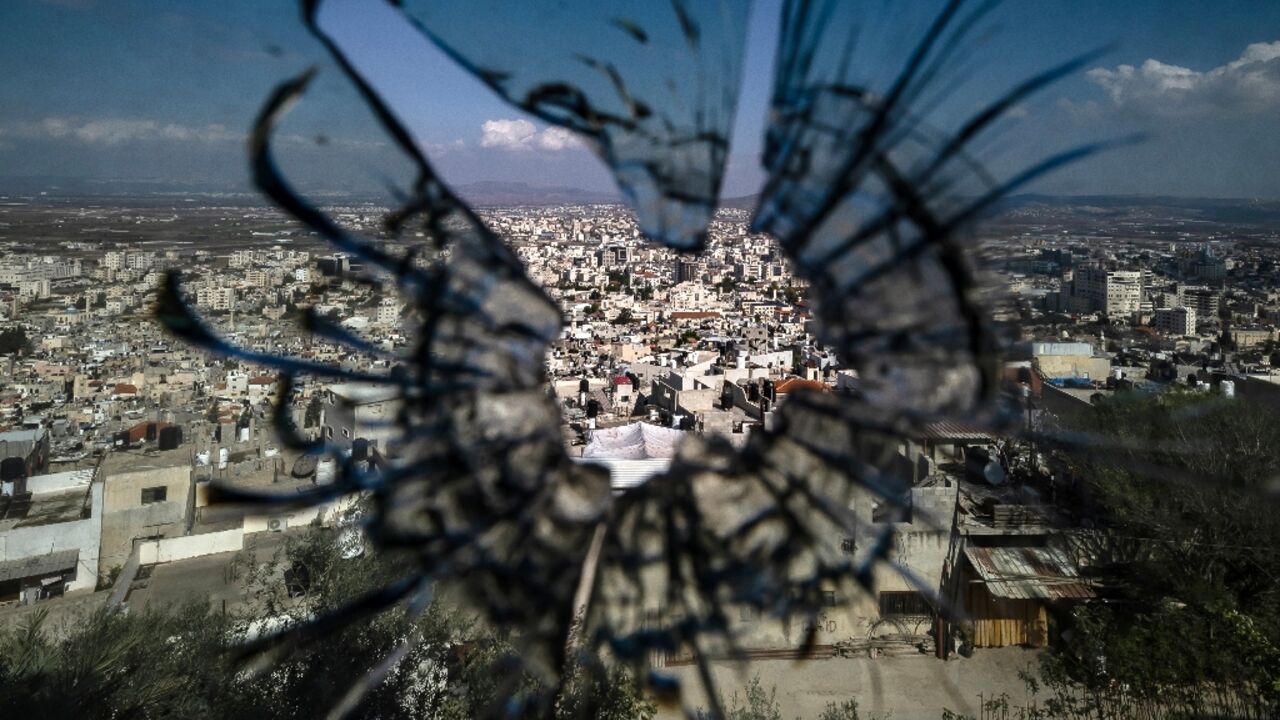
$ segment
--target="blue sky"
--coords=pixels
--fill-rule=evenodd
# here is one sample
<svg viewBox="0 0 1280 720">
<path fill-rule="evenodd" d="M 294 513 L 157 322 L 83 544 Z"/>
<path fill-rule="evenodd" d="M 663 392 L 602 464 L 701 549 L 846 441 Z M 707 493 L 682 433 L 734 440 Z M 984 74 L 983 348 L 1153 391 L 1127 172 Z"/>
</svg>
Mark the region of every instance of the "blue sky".
<svg viewBox="0 0 1280 720">
<path fill-rule="evenodd" d="M 251 120 L 275 83 L 316 63 L 323 67 L 319 81 L 280 131 L 282 162 L 305 185 L 331 189 L 397 177 L 405 170 L 316 41 L 302 29 L 292 0 L 2 0 L 0 9 L 0 177 L 42 176 L 193 182 L 196 186 L 247 187 L 243 140 Z M 1280 3 L 1272 1 L 1102 0 L 1019 0 L 1006 3 L 993 36 L 954 104 L 973 109 L 1028 75 L 1088 50 L 1114 44 L 1111 53 L 1019 108 L 989 143 L 987 161 L 997 170 L 1014 170 L 1054 150 L 1142 130 L 1149 140 L 1073 167 L 1039 184 L 1037 191 L 1079 194 L 1152 194 L 1280 198 Z M 380 0 L 331 0 L 329 23 L 371 68 L 444 176 L 455 183 L 500 180 L 597 188 L 608 185 L 608 176 L 588 153 L 507 106 L 403 24 Z M 726 194 L 752 193 L 760 179 L 757 158 L 769 91 L 780 0 L 760 0 L 753 14 Z"/>
</svg>

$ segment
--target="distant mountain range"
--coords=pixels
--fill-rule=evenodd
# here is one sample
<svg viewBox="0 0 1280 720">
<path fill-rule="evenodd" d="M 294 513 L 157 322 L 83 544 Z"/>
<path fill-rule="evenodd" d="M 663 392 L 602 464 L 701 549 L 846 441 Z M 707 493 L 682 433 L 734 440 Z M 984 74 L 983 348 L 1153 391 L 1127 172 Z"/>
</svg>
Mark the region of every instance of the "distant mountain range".
<svg viewBox="0 0 1280 720">
<path fill-rule="evenodd" d="M 573 204 L 610 204 L 622 202 L 620 194 L 611 188 L 608 192 L 593 191 L 563 186 L 536 186 L 518 182 L 483 181 L 469 184 L 455 186 L 454 190 L 465 200 L 474 205 L 550 205 Z"/>
<path fill-rule="evenodd" d="M 250 188 L 243 186 L 212 186 L 206 183 L 179 183 L 157 180 L 88 179 L 47 176 L 0 177 L 0 195 L 42 196 L 52 199 L 91 198 L 102 199 L 133 199 L 151 204 L 162 201 L 195 196 L 216 198 L 237 203 L 265 204 L 265 200 Z M 562 186 L 538 186 L 520 182 L 485 181 L 452 187 L 468 203 L 480 206 L 511 205 L 608 204 L 621 202 L 621 195 L 612 188 L 605 192 Z M 387 202 L 387 196 L 362 192 L 348 192 L 302 188 L 309 196 L 325 202 L 341 199 L 354 201 Z"/>
<path fill-rule="evenodd" d="M 1228 223 L 1251 224 L 1280 222 L 1280 201 L 1272 200 L 1226 198 L 1191 198 L 1168 196 L 1113 195 L 1109 196 L 1056 196 L 1036 194 L 1021 194 L 1006 198 L 993 208 L 993 214 L 1037 207 L 1085 212 L 1095 216 L 1120 215 L 1139 210 L 1158 212 L 1168 215 L 1185 214 L 1201 219 Z"/>
</svg>

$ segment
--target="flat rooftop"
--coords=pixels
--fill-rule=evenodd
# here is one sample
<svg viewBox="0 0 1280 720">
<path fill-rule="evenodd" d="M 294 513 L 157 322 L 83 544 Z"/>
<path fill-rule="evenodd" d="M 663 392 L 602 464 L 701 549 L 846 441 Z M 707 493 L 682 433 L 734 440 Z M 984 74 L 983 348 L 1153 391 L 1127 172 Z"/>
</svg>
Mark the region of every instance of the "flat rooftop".
<svg viewBox="0 0 1280 720">
<path fill-rule="evenodd" d="M 15 528 L 31 527 L 82 520 L 90 505 L 88 498 L 88 486 L 53 493 L 34 495 L 27 493 L 16 496 L 0 497 L 0 533 Z"/>
<path fill-rule="evenodd" d="M 103 462 L 103 472 L 108 479 L 113 475 L 142 471 L 179 467 L 193 467 L 194 461 L 195 445 L 187 444 L 171 450 L 142 449 L 116 450 L 109 452 Z"/>
</svg>

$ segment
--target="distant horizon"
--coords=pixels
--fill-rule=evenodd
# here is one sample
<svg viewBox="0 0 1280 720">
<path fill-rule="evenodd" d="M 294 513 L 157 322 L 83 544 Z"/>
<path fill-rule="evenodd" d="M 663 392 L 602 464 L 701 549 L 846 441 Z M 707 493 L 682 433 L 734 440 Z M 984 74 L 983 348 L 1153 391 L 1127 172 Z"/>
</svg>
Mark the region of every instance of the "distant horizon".
<svg viewBox="0 0 1280 720">
<path fill-rule="evenodd" d="M 150 197 L 185 194 L 204 195 L 262 196 L 260 192 L 250 186 L 239 187 L 234 185 L 210 186 L 197 181 L 178 181 L 165 179 L 59 178 L 44 176 L 0 175 L 0 195 L 10 195 L 39 193 L 53 197 L 75 197 L 83 195 L 93 197 Z M 1206 202 L 1231 202 L 1280 204 L 1280 198 L 1269 198 L 1245 196 L 1126 192 L 1049 192 L 1031 191 L 1011 194 L 1001 200 L 1005 203 L 1040 198 L 1048 200 L 1080 200 L 1089 199 Z M 615 187 L 606 192 L 562 183 L 510 180 L 478 180 L 464 183 L 447 183 L 460 194 L 467 190 L 554 191 L 598 198 L 582 204 L 621 204 L 625 201 Z M 378 193 L 360 190 L 308 187 L 305 192 L 326 197 L 344 196 L 367 199 Z M 758 192 L 737 195 L 723 194 L 720 203 L 734 203 L 758 197 Z M 124 189 L 120 186 L 158 186 L 153 190 Z M 94 186 L 102 189 L 87 193 L 86 188 Z M 273 204 L 264 197 L 264 204 Z"/>
<path fill-rule="evenodd" d="M 75 178 L 86 183 L 154 181 L 249 191 L 245 141 L 250 125 L 273 88 L 311 66 L 321 69 L 310 91 L 281 127 L 277 152 L 286 174 L 301 188 L 331 187 L 338 177 L 344 190 L 362 193 L 405 181 L 409 171 L 319 43 L 302 28 L 295 4 L 232 0 L 206 7 L 147 0 L 12 0 L 0 6 L 0 163 L 11 186 L 15 177 Z M 976 60 L 951 82 L 933 120 L 970 115 L 1036 73 L 1110 43 L 1115 48 L 1008 111 L 998 130 L 985 139 L 979 160 L 997 176 L 1008 176 L 1054 153 L 1083 144 L 1145 134 L 1146 142 L 1110 150 L 1054 172 L 1025 190 L 1057 196 L 1134 196 L 1280 199 L 1280 3 L 1245 0 L 1220 8 L 1188 0 L 1140 0 L 1119 4 L 1096 0 L 1029 0 L 1000 7 L 1002 30 L 985 40 Z M 326 0 L 327 23 L 392 104 L 443 179 L 459 187 L 481 182 L 524 182 L 536 187 L 613 188 L 608 172 L 580 143 L 503 102 L 405 23 L 384 0 Z M 753 195 L 764 181 L 759 159 L 770 98 L 781 0 L 758 0 L 747 33 L 743 77 L 724 184 L 728 198 Z M 929 12 L 923 3 L 901 8 L 907 14 Z"/>
</svg>

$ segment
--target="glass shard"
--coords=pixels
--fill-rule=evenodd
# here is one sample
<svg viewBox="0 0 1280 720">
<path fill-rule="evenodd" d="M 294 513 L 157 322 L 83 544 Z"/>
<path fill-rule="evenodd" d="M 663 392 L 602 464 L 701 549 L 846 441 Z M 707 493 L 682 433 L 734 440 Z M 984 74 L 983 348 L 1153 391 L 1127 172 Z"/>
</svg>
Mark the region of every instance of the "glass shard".
<svg viewBox="0 0 1280 720">
<path fill-rule="evenodd" d="M 747 0 L 625 2 L 621 0 L 579 0 L 551 3 L 514 3 L 501 0 L 449 3 L 408 0 L 401 8 L 431 39 L 512 104 L 545 121 L 578 132 L 611 169 L 621 190 L 637 213 L 641 231 L 650 238 L 684 251 L 701 247 L 716 203 L 728 150 L 728 135 L 736 105 L 748 6 Z"/>
<path fill-rule="evenodd" d="M 1019 100 L 1081 65 L 1084 59 L 1070 62 L 1035 77 L 973 112 L 956 112 L 953 94 L 965 78 L 962 70 L 996 4 L 943 0 L 921 3 L 851 3 L 838 0 L 790 0 L 784 6 L 772 104 L 763 160 L 769 176 L 754 222 L 756 230 L 772 233 L 816 291 L 819 339 L 859 372 L 859 393 L 875 406 L 918 416 L 967 414 L 990 405 L 995 389 L 995 340 L 978 299 L 971 255 L 961 233 L 995 200 L 1057 165 L 1092 150 L 1086 148 L 1054 158 L 1006 182 L 991 178 L 972 156 L 970 144 Z"/>
<path fill-rule="evenodd" d="M 968 143 L 1016 100 L 1077 66 L 1070 63 L 1032 79 L 946 132 L 921 119 L 947 89 L 948 68 L 991 6 L 967 10 L 959 0 L 922 6 L 792 0 L 784 6 L 778 69 L 764 160 L 770 175 L 754 225 L 774 235 L 814 292 L 822 341 L 858 370 L 860 398 L 798 390 L 741 449 L 717 437 L 685 440 L 667 471 L 614 499 L 602 470 L 570 461 L 562 442 L 558 406 L 545 394 L 545 352 L 562 331 L 561 310 L 530 278 L 517 255 L 444 185 L 399 117 L 317 20 L 320 2 L 306 2 L 304 16 L 416 174 L 386 221 L 386 243 L 357 236 L 294 190 L 273 158 L 273 131 L 286 109 L 302 96 L 311 75 L 283 83 L 264 108 L 251 139 L 252 165 L 258 188 L 300 223 L 390 280 L 418 324 L 413 346 L 384 374 L 354 371 L 239 349 L 218 336 L 183 302 L 176 274 L 170 277 L 159 315 L 171 330 L 195 345 L 279 368 L 285 386 L 294 374 L 311 373 L 374 386 L 398 399 L 397 438 L 374 463 L 324 442 L 307 442 L 281 425 L 292 446 L 335 457 L 341 469 L 335 482 L 303 496 L 271 497 L 222 488 L 223 499 L 292 504 L 322 502 L 352 491 L 371 497 L 366 530 L 377 547 L 410 553 L 411 572 L 341 608 L 259 643 L 260 658 L 277 659 L 300 643 L 397 604 L 419 613 L 436 591 L 452 593 L 497 629 L 513 631 L 512 667 L 551 681 L 550 696 L 529 696 L 515 671 L 502 678 L 508 714 L 546 714 L 577 667 L 597 672 L 606 657 L 629 664 L 660 694 L 675 684 L 647 667 L 653 653 L 690 653 L 715 704 L 708 658 L 735 650 L 737 629 L 726 620 L 735 607 L 780 619 L 805 648 L 816 642 L 815 618 L 837 594 L 847 600 L 873 586 L 875 566 L 886 562 L 924 594 L 933 591 L 892 558 L 904 481 L 888 472 L 907 420 L 984 410 L 994 390 L 995 349 L 959 232 L 1005 191 L 1090 149 L 1054 157 L 1007 182 L 996 182 L 968 157 Z M 405 3 L 404 11 L 423 31 L 507 100 L 545 120 L 581 133 L 614 171 L 648 235 L 682 251 L 700 247 L 716 203 L 737 89 L 747 0 L 695 3 L 505 3 Z M 387 662 L 361 677 L 336 712 L 349 712 L 386 671 Z M 313 317 L 311 331 L 359 350 L 365 342 Z M 413 248 L 396 241 L 410 228 L 427 239 Z M 888 508 L 888 523 L 873 520 L 872 505 Z"/>
</svg>

